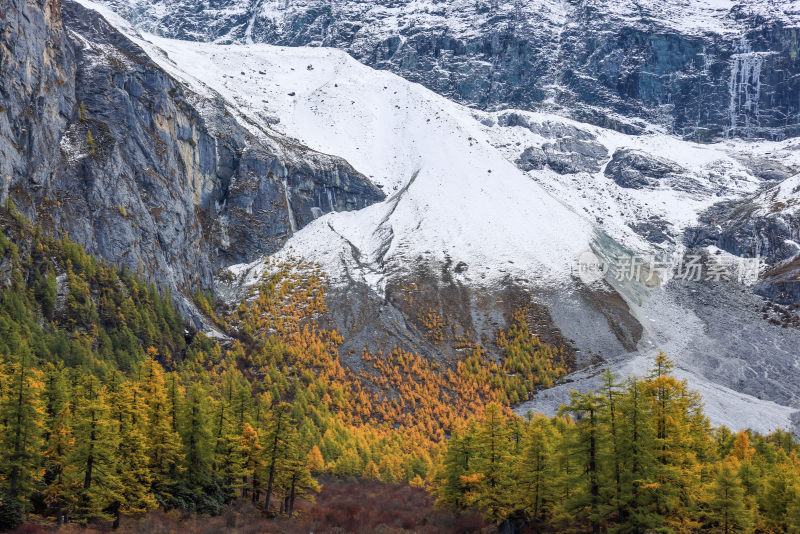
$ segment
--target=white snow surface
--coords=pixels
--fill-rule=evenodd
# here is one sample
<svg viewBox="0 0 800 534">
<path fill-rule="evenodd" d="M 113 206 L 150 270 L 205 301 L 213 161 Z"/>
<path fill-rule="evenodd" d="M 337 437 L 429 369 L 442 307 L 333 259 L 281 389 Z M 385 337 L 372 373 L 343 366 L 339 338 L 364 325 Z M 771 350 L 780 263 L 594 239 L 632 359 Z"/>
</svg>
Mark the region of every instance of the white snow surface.
<svg viewBox="0 0 800 534">
<path fill-rule="evenodd" d="M 336 49 L 275 47 L 268 45 L 218 45 L 171 40 L 146 34 L 142 43 L 158 63 L 197 92 L 223 96 L 230 104 L 231 111 L 288 136 L 315 150 L 343 157 L 387 192 L 387 201 L 356 212 L 326 215 L 302 230 L 289 243 L 283 253 L 315 259 L 336 279 L 354 275 L 380 291 L 386 274 L 421 259 L 465 261 L 471 281 L 488 284 L 510 273 L 534 278 L 544 285 L 569 281 L 576 257 L 588 248 L 598 227 L 632 250 L 647 252 L 652 246 L 630 229 L 628 223 L 652 217 L 664 218 L 677 231 L 695 222 L 698 212 L 723 198 L 755 192 L 759 184 L 728 152 L 731 145 L 698 145 L 661 134 L 631 136 L 546 114 L 519 112 L 535 123 L 553 122 L 568 125 L 596 137 L 611 153 L 623 146 L 667 158 L 688 170 L 693 178 L 689 191 L 664 187 L 654 190 L 623 189 L 601 173 L 561 175 L 548 169 L 524 173 L 513 163 L 523 148 L 549 142 L 525 128 L 497 126 L 497 113 L 481 113 L 459 105 L 388 72 L 372 70 Z"/>
<path fill-rule="evenodd" d="M 360 211 L 324 216 L 296 234 L 284 252 L 317 260 L 336 278 L 343 260 L 352 264 L 353 246 L 357 251 L 358 274 L 379 290 L 383 277 L 380 271 L 387 265 L 400 266 L 421 256 L 433 260 L 465 261 L 473 271 L 491 277 L 504 275 L 497 267 L 512 265 L 517 272 L 539 273 L 543 283 L 566 281 L 570 275 L 573 258 L 587 248 L 593 232 L 591 224 L 528 177 L 494 147 L 482 124 L 466 109 L 391 73 L 372 70 L 339 50 L 320 48 L 283 48 L 264 45 L 215 45 L 191 43 L 148 36 L 150 52 L 157 62 L 198 92 L 218 93 L 233 104 L 236 112 L 252 118 L 267 117 L 263 125 L 292 137 L 315 150 L 343 157 L 385 190 L 388 200 Z"/>
<path fill-rule="evenodd" d="M 738 392 L 709 380 L 700 374 L 684 366 L 678 360 L 678 365 L 671 373 L 679 379 L 686 380 L 689 388 L 700 393 L 704 403 L 704 413 L 715 426 L 723 425 L 735 430 L 748 428 L 760 433 L 767 433 L 781 429 L 785 430 L 792 427 L 791 417 L 797 410 L 771 401 L 760 399 Z M 523 416 L 530 411 L 547 415 L 555 415 L 561 405 L 570 402 L 570 391 L 577 389 L 583 391 L 600 388 L 602 384 L 600 369 L 593 368 L 589 370 L 578 371 L 569 376 L 572 382 L 539 392 L 534 399 L 519 406 L 514 411 Z M 629 357 L 608 363 L 618 379 L 646 376 L 653 367 L 654 361 L 654 353 L 638 353 Z M 576 388 L 575 383 L 579 383 L 581 388 Z"/>
<path fill-rule="evenodd" d="M 366 67 L 336 49 L 278 47 L 260 44 L 222 45 L 171 40 L 137 32 L 108 9 L 86 0 L 80 0 L 85 6 L 99 10 L 112 23 L 142 46 L 159 65 L 200 95 L 223 98 L 232 112 L 252 123 L 255 136 L 272 129 L 316 150 L 342 157 L 384 189 L 388 199 L 358 211 L 326 214 L 295 233 L 273 260 L 299 257 L 319 263 L 334 283 L 356 278 L 381 293 L 388 278 L 427 260 L 465 262 L 469 268 L 459 281 L 476 286 L 490 286 L 508 275 L 524 277 L 534 286 L 554 288 L 574 285 L 572 273 L 576 259 L 602 231 L 627 248 L 636 252 L 680 251 L 680 240 L 655 246 L 629 228 L 630 223 L 655 218 L 665 221 L 674 235 L 695 222 L 700 211 L 721 200 L 757 195 L 763 183 L 744 168 L 735 154 L 785 154 L 793 148 L 787 144 L 730 142 L 711 145 L 694 144 L 658 132 L 635 137 L 551 115 L 521 112 L 532 123 L 560 123 L 588 133 L 608 150 L 603 168 L 617 148 L 633 148 L 671 161 L 685 169 L 688 182 L 678 188 L 624 189 L 600 172 L 560 174 L 548 169 L 523 172 L 514 163 L 524 148 L 552 142 L 526 128 L 498 126 L 499 113 L 475 112 L 390 73 Z M 751 427 L 760 430 L 791 427 L 789 415 L 797 410 L 732 391 L 704 378 L 678 357 L 679 373 L 703 394 L 711 421 L 736 428 Z M 657 342 L 675 357 L 697 323 L 677 308 L 669 308 L 671 319 L 644 336 L 647 343 Z M 615 369 L 623 375 L 641 374 L 657 349 L 655 345 L 616 361 Z M 230 268 L 236 276 L 252 283 L 269 264 L 267 260 Z M 546 398 L 566 400 L 566 385 L 539 395 L 535 409 L 549 410 Z M 687 5 L 724 10 L 729 0 L 693 0 Z M 630 303 L 647 329 L 655 311 Z M 776 199 L 789 194 L 779 188 Z"/>
</svg>

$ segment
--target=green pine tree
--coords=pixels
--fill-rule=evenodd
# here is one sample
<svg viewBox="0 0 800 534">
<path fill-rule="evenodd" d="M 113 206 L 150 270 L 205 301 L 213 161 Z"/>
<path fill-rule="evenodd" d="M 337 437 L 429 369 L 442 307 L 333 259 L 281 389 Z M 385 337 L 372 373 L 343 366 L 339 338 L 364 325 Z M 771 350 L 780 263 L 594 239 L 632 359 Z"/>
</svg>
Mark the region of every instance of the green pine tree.
<svg viewBox="0 0 800 534">
<path fill-rule="evenodd" d="M 58 527 L 62 525 L 75 505 L 79 489 L 77 478 L 74 473 L 75 467 L 69 461 L 75 442 L 71 426 L 71 410 L 70 403 L 65 403 L 54 417 L 50 426 L 47 447 L 43 455 L 46 486 L 43 493 L 45 502 L 54 512 L 56 516 L 56 523 Z"/>
<path fill-rule="evenodd" d="M 183 411 L 181 430 L 184 452 L 184 477 L 192 488 L 200 489 L 209 484 L 211 477 L 211 468 L 213 460 L 213 450 L 211 436 L 210 422 L 208 417 L 206 404 L 209 397 L 203 386 L 195 382 L 189 387 Z"/>
<path fill-rule="evenodd" d="M 556 496 L 553 482 L 559 475 L 556 448 L 561 442 L 561 436 L 553 423 L 546 417 L 539 415 L 534 415 L 529 421 L 526 426 L 527 431 L 523 441 L 523 450 L 515 472 L 519 482 L 518 492 L 523 508 L 535 523 L 541 524 L 553 517 L 553 508 L 556 503 Z"/>
<path fill-rule="evenodd" d="M 469 487 L 463 478 L 470 473 L 470 463 L 473 458 L 473 439 L 474 429 L 470 428 L 462 432 L 454 431 L 450 439 L 442 460 L 441 468 L 436 475 L 436 485 L 437 505 L 459 509 L 467 507 L 467 494 Z"/>
<path fill-rule="evenodd" d="M 752 518 L 745 502 L 745 494 L 737 474 L 738 464 L 736 460 L 731 459 L 721 462 L 716 466 L 714 478 L 709 490 L 709 520 L 710 525 L 724 534 L 729 534 L 737 532 L 750 532 L 752 527 Z"/>
<path fill-rule="evenodd" d="M 622 478 L 624 467 L 621 462 L 621 420 L 620 405 L 622 393 L 621 385 L 617 382 L 609 367 L 603 373 L 603 382 L 600 392 L 602 403 L 600 417 L 602 431 L 607 438 L 607 446 L 602 449 L 603 462 L 609 465 L 610 474 L 613 480 L 611 490 L 610 504 L 615 510 L 615 522 L 624 522 L 626 514 L 625 508 L 622 504 Z"/>
<path fill-rule="evenodd" d="M 468 495 L 467 503 L 483 510 L 490 519 L 499 521 L 508 513 L 513 491 L 513 480 L 510 473 L 510 444 L 506 419 L 499 404 L 493 403 L 487 406 L 482 421 L 478 426 L 474 443 L 475 456 L 471 466 L 473 488 Z"/>
<path fill-rule="evenodd" d="M 144 405 L 135 400 L 143 397 L 137 385 L 128 380 L 120 383 L 110 395 L 111 413 L 117 424 L 119 439 L 116 454 L 116 472 L 121 484 L 120 501 L 111 504 L 115 515 L 114 522 L 115 526 L 119 525 L 121 514 L 137 516 L 157 507 L 157 501 L 151 490 L 152 482 L 150 459 L 148 452 L 148 440 L 145 435 L 145 426 L 148 420 Z"/>
<path fill-rule="evenodd" d="M 602 472 L 600 447 L 604 436 L 600 436 L 600 412 L 603 401 L 594 393 L 581 393 L 573 391 L 571 395 L 571 402 L 561 410 L 570 413 L 577 419 L 568 445 L 572 449 L 578 468 L 573 486 L 575 490 L 572 496 L 565 504 L 568 514 L 577 520 L 587 522 L 591 527 L 592 532 L 596 534 L 600 532 L 601 524 L 606 513 L 604 499 L 601 493 L 601 484 L 605 483 Z"/>
<path fill-rule="evenodd" d="M 285 462 L 291 426 L 291 406 L 287 403 L 278 403 L 271 411 L 266 429 L 263 446 L 264 450 L 266 467 L 265 510 L 270 511 L 271 497 L 282 474 Z"/>
<path fill-rule="evenodd" d="M 82 524 L 95 519 L 113 520 L 116 516 L 108 511 L 114 503 L 122 502 L 122 484 L 118 476 L 117 453 L 119 446 L 119 431 L 117 423 L 112 419 L 106 389 L 95 376 L 89 375 L 81 380 L 74 398 L 75 412 L 72 420 L 75 443 L 67 461 L 71 467 L 68 487 L 75 488 L 76 494 L 68 497 L 76 502 L 73 517 Z"/>
<path fill-rule="evenodd" d="M 0 393 L 0 420 L 3 426 L 0 436 L 0 467 L 6 486 L 6 499 L 19 502 L 23 507 L 27 506 L 27 498 L 41 474 L 41 452 L 43 448 L 43 434 L 45 430 L 45 408 L 43 403 L 44 379 L 42 372 L 34 367 L 33 355 L 26 341 L 13 334 L 9 345 L 16 347 L 16 353 L 8 356 L 3 366 L 3 387 Z"/>
</svg>

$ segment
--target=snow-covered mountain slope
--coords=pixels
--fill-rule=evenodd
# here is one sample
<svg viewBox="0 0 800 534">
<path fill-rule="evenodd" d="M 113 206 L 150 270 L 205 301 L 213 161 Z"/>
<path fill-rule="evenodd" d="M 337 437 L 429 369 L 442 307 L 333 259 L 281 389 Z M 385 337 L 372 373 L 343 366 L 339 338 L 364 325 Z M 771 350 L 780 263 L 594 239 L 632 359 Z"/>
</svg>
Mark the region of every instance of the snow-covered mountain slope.
<svg viewBox="0 0 800 534">
<path fill-rule="evenodd" d="M 589 222 L 553 197 L 494 148 L 481 123 L 465 109 L 394 75 L 373 70 L 334 49 L 282 49 L 261 45 L 242 47 L 204 45 L 150 38 L 181 70 L 175 74 L 192 77 L 190 87 L 197 79 L 237 104 L 239 112 L 256 117 L 278 117 L 273 127 L 323 152 L 341 155 L 387 191 L 388 201 L 346 217 L 322 218 L 292 244 L 286 254 L 295 253 L 321 261 L 333 274 L 340 270 L 343 253 L 349 259 L 348 276 L 379 276 L 371 282 L 378 288 L 381 277 L 423 256 L 439 262 L 449 257 L 470 267 L 470 277 L 495 277 L 503 266 L 518 273 L 537 273 L 547 284 L 569 279 L 573 258 L 588 247 L 593 232 Z"/>
<path fill-rule="evenodd" d="M 627 131 L 638 129 L 636 116 L 692 139 L 710 140 L 734 136 L 780 139 L 800 133 L 800 115 L 796 104 L 800 89 L 796 29 L 800 21 L 800 2 L 794 0 L 544 0 L 504 2 L 493 0 L 458 0 L 445 2 L 422 0 L 381 0 L 370 2 L 351 0 L 221 0 L 203 4 L 202 10 L 191 0 L 104 0 L 143 30 L 174 38 L 221 43 L 265 43 L 290 46 L 324 46 L 342 49 L 372 67 L 391 70 L 450 98 L 484 109 L 513 108 L 551 111 Z"/>
<path fill-rule="evenodd" d="M 517 111 L 480 112 L 459 105 L 392 74 L 374 70 L 333 49 L 276 47 L 265 45 L 213 45 L 133 35 L 156 62 L 196 93 L 221 97 L 231 112 L 252 122 L 254 132 L 274 130 L 316 150 L 342 157 L 383 187 L 387 200 L 355 212 L 325 214 L 294 234 L 276 259 L 299 257 L 320 263 L 343 292 L 340 303 L 356 298 L 353 287 L 366 287 L 379 298 L 388 298 L 392 285 L 418 280 L 420 269 L 438 269 L 457 286 L 472 290 L 472 319 L 481 314 L 480 295 L 495 296 L 508 281 L 523 287 L 531 299 L 547 307 L 553 323 L 584 352 L 598 352 L 622 374 L 640 373 L 660 347 L 676 359 L 681 373 L 704 393 L 713 422 L 762 430 L 792 426 L 792 415 L 800 405 L 799 374 L 793 359 L 799 331 L 762 322 L 756 308 L 762 302 L 743 286 L 670 282 L 666 271 L 654 288 L 606 278 L 613 289 L 599 295 L 573 275 L 579 253 L 590 249 L 609 256 L 618 251 L 679 256 L 684 252 L 684 232 L 700 223 L 702 212 L 724 200 L 734 202 L 762 195 L 769 184 L 791 175 L 798 161 L 790 143 L 745 143 L 741 141 L 704 145 L 684 141 L 652 129 L 650 134 L 630 135 L 547 114 Z M 593 340 L 620 335 L 606 308 L 616 300 L 637 331 L 626 341 L 596 344 Z M 571 387 L 591 387 L 593 369 L 576 375 L 570 385 L 541 393 L 533 407 L 547 409 Z M 262 261 L 231 269 L 241 283 L 253 281 L 269 264 Z M 320 213 L 334 199 L 317 198 Z"/>
<path fill-rule="evenodd" d="M 289 246 L 298 254 L 313 251 L 334 273 L 341 261 L 337 251 L 358 249 L 358 269 L 390 271 L 422 255 L 465 262 L 481 279 L 507 272 L 528 276 L 538 270 L 546 282 L 550 273 L 561 281 L 570 279 L 578 253 L 587 249 L 599 229 L 627 248 L 646 254 L 655 250 L 679 248 L 681 231 L 696 222 L 699 212 L 717 202 L 756 192 L 763 181 L 751 173 L 736 157 L 741 143 L 699 145 L 661 134 L 632 136 L 550 115 L 525 112 L 484 113 L 465 108 L 391 74 L 373 70 L 334 49 L 199 44 L 147 36 L 155 60 L 196 91 L 212 91 L 227 99 L 235 111 L 323 152 L 341 156 L 385 189 L 389 199 L 360 212 L 321 218 Z M 675 169 L 661 182 L 629 187 L 608 173 L 609 160 L 620 151 L 634 151 L 669 162 Z M 665 240 L 654 244 L 632 227 L 639 221 L 657 220 L 662 226 Z M 541 154 L 541 164 L 528 169 L 523 155 L 534 150 Z"/>
</svg>

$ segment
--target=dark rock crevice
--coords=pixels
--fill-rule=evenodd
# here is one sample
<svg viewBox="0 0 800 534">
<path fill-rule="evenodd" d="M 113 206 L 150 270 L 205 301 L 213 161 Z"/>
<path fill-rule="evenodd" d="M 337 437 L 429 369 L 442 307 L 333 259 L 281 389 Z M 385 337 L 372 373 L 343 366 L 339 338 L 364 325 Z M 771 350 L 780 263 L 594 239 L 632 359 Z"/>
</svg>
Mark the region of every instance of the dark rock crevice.
<svg viewBox="0 0 800 534">
<path fill-rule="evenodd" d="M 796 12 L 775 2 L 765 11 L 765 2 L 742 0 L 727 12 L 697 14 L 704 27 L 683 24 L 695 6 L 650 0 L 644 2 L 576 0 L 553 6 L 546 2 L 485 5 L 481 3 L 443 3 L 437 10 L 422 9 L 410 1 L 337 2 L 335 8 L 320 0 L 285 4 L 265 17 L 255 6 L 242 11 L 235 0 L 223 0 L 200 12 L 190 0 L 170 2 L 165 16 L 164 2 L 156 0 L 143 7 L 128 0 L 104 0 L 143 28 L 174 38 L 215 42 L 261 42 L 285 46 L 327 46 L 342 49 L 369 66 L 392 71 L 447 97 L 486 110 L 511 108 L 555 111 L 589 123 L 634 134 L 645 130 L 644 121 L 656 124 L 688 139 L 704 142 L 731 137 L 779 139 L 800 135 L 800 70 Z"/>
<path fill-rule="evenodd" d="M 0 22 L 0 164 L 4 198 L 9 195 L 25 215 L 51 231 L 63 231 L 94 254 L 114 264 L 126 266 L 175 291 L 179 306 L 186 301 L 177 295 L 212 286 L 214 273 L 222 268 L 275 252 L 291 234 L 290 210 L 299 229 L 324 212 L 358 209 L 385 198 L 381 191 L 343 160 L 316 152 L 270 133 L 256 136 L 229 113 L 221 99 L 208 101 L 188 90 L 153 63 L 141 48 L 110 26 L 99 14 L 73 2 L 6 0 Z"/>
</svg>

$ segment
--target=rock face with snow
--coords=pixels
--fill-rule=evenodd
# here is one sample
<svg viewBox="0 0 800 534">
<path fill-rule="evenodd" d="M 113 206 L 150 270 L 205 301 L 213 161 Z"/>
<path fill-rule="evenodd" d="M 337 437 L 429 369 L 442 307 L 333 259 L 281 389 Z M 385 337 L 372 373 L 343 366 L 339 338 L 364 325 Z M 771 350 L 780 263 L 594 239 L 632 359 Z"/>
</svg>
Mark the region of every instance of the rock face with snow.
<svg viewBox="0 0 800 534">
<path fill-rule="evenodd" d="M 295 141 L 250 129 L 229 111 L 220 99 L 197 97 L 159 68 L 142 50 L 93 11 L 71 2 L 22 2 L 6 0 L 0 22 L 0 133 L 0 165 L 3 181 L 3 196 L 9 195 L 21 211 L 47 228 L 63 230 L 87 249 L 114 264 L 126 265 L 179 292 L 210 287 L 217 269 L 275 252 L 293 232 L 325 212 L 361 208 L 385 196 L 345 161 L 307 149 Z M 191 306 L 184 302 L 185 312 L 192 313 Z"/>
<path fill-rule="evenodd" d="M 792 305 L 800 301 L 800 265 L 798 259 L 800 252 L 800 174 L 788 179 L 749 198 L 715 205 L 702 215 L 699 225 L 687 233 L 686 242 L 689 247 L 705 246 L 710 244 L 737 256 L 763 258 L 769 268 L 756 288 L 757 292 L 777 302 Z"/>
<path fill-rule="evenodd" d="M 662 179 L 683 174 L 685 171 L 670 161 L 665 159 L 652 156 L 640 151 L 622 148 L 616 151 L 606 167 L 604 173 L 615 181 L 620 187 L 639 189 L 637 188 L 657 187 Z"/>
<path fill-rule="evenodd" d="M 796 2 L 764 0 L 688 0 L 681 2 L 618 0 L 548 0 L 505 2 L 489 0 L 423 1 L 399 0 L 364 2 L 349 0 L 218 0 L 199 10 L 192 0 L 104 0 L 143 29 L 181 39 L 228 43 L 260 42 L 290 46 L 325 46 L 341 48 L 368 65 L 393 71 L 450 98 L 486 109 L 505 108 L 557 110 L 578 119 L 632 133 L 640 128 L 636 116 L 664 126 L 682 136 L 700 141 L 732 136 L 780 139 L 800 134 L 800 68 L 796 27 L 800 14 Z"/>
<path fill-rule="evenodd" d="M 622 374 L 642 373 L 659 348 L 676 358 L 679 371 L 703 392 L 714 422 L 763 430 L 791 426 L 800 404 L 800 373 L 794 364 L 800 334 L 796 303 L 799 150 L 791 138 L 797 125 L 791 4 L 685 1 L 679 10 L 656 2 L 620 3 L 587 1 L 498 4 L 467 2 L 219 2 L 201 11 L 180 0 L 112 4 L 143 28 L 194 39 L 191 43 L 139 32 L 107 7 L 83 0 L 61 6 L 13 1 L 0 20 L 0 106 L 0 154 L 5 190 L 23 211 L 49 228 L 63 229 L 107 261 L 129 265 L 178 290 L 213 287 L 221 298 L 236 301 L 276 263 L 298 257 L 318 264 L 329 278 L 329 320 L 347 339 L 340 352 L 346 364 L 358 369 L 360 348 L 400 345 L 449 364 L 461 357 L 458 340 L 474 340 L 499 357 L 491 341 L 519 307 L 527 309 L 533 330 L 546 342 L 565 348 L 575 380 L 536 398 L 532 407 L 546 411 L 571 388 L 592 387 L 600 359 Z M 769 264 L 751 286 L 734 280 L 683 281 L 675 264 L 692 252 L 738 261 L 760 253 Z M 608 268 L 598 280 L 579 277 L 577 259 L 591 253 Z M 663 259 L 664 269 L 647 266 L 632 273 L 616 262 L 627 257 Z M 259 41 L 287 44 L 328 44 L 342 48 L 272 46 Z M 442 319 L 441 335 L 430 336 L 429 317 Z"/>
<path fill-rule="evenodd" d="M 481 339 L 490 351 L 493 334 L 507 325 L 509 311 L 521 304 L 531 307 L 537 335 L 566 347 L 576 367 L 588 365 L 598 355 L 623 373 L 643 372 L 657 349 L 665 349 L 714 407 L 714 421 L 738 427 L 737 410 L 750 410 L 746 424 L 762 429 L 792 426 L 791 416 L 800 402 L 784 380 L 800 380 L 792 364 L 798 332 L 759 319 L 763 302 L 748 286 L 670 281 L 674 274 L 666 271 L 652 280 L 616 280 L 613 273 L 587 286 L 574 275 L 577 256 L 588 249 L 610 262 L 623 255 L 679 257 L 688 251 L 684 241 L 705 212 L 721 202 L 735 202 L 757 196 L 775 186 L 776 173 L 791 172 L 799 160 L 791 142 L 743 142 L 698 144 L 660 133 L 629 134 L 547 114 L 521 111 L 481 112 L 463 107 L 389 73 L 373 70 L 332 49 L 196 43 L 146 36 L 142 44 L 161 66 L 199 92 L 214 92 L 237 104 L 241 113 L 271 123 L 273 128 L 322 152 L 339 154 L 389 192 L 387 199 L 361 210 L 325 215 L 298 232 L 271 260 L 299 257 L 319 263 L 330 279 L 330 320 L 344 335 L 343 357 L 348 366 L 359 367 L 359 347 L 402 345 L 448 362 L 460 356 L 451 341 L 457 338 Z M 256 262 L 235 268 L 217 289 L 232 298 L 243 293 L 271 263 Z M 445 341 L 430 339 L 422 319 L 430 312 L 446 319 Z M 593 382 L 579 373 L 569 387 L 589 387 Z M 646 187 L 629 187 L 628 179 L 648 182 Z M 533 406 L 548 409 L 546 401 Z"/>
</svg>

